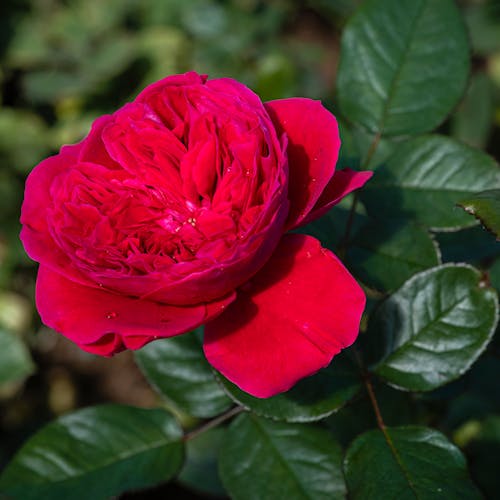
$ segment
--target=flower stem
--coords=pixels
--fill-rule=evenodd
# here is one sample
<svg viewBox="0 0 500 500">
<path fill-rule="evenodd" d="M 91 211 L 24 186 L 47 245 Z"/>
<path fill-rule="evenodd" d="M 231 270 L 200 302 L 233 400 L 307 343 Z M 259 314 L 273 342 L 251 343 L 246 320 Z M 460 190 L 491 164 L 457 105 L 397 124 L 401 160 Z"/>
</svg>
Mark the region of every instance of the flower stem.
<svg viewBox="0 0 500 500">
<path fill-rule="evenodd" d="M 354 217 L 358 200 L 358 190 L 354 194 L 345 229 L 344 234 L 339 244 L 337 253 L 342 261 L 345 257 L 352 227 L 354 221 Z M 378 132 L 374 137 L 366 155 L 360 167 L 361 170 L 366 170 L 370 162 L 376 151 L 382 135 Z"/>
<path fill-rule="evenodd" d="M 226 412 L 205 423 L 199 427 L 185 434 L 183 439 L 185 442 L 195 438 L 199 435 L 215 427 L 237 415 L 245 410 L 245 408 L 241 406 L 237 406 L 232 408 Z"/>
<path fill-rule="evenodd" d="M 385 434 L 386 426 L 381 414 L 379 406 L 375 394 L 371 380 L 370 374 L 364 375 L 364 381 L 366 389 L 376 417 L 377 424 L 381 431 Z"/>
</svg>

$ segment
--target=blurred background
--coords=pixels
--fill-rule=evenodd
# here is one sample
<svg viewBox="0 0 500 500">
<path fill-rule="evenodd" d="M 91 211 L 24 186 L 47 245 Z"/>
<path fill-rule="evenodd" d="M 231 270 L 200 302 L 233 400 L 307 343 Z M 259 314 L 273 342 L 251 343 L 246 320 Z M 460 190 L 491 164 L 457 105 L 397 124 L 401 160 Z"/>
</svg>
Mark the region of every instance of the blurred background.
<svg viewBox="0 0 500 500">
<path fill-rule="evenodd" d="M 19 216 L 25 177 L 40 160 L 58 151 L 62 144 L 77 142 L 86 134 L 93 120 L 132 99 L 144 86 L 167 75 L 192 70 L 214 77 L 229 76 L 246 84 L 266 100 L 299 95 L 319 99 L 335 112 L 335 78 L 342 27 L 362 0 L 106 0 L 2 0 L 0 7 L 0 456 L 0 469 L 29 435 L 54 417 L 77 407 L 109 401 L 145 406 L 155 405 L 156 398 L 136 368 L 129 352 L 110 359 L 100 359 L 77 350 L 70 342 L 43 327 L 34 308 L 35 264 L 26 256 L 19 241 Z M 473 69 L 466 97 L 441 130 L 500 158 L 500 1 L 466 0 L 458 2 L 471 34 Z M 442 394 L 431 401 L 434 423 L 455 436 L 468 451 L 475 476 L 481 475 L 481 446 L 473 427 L 474 419 L 454 418 L 463 405 L 484 404 L 465 398 L 456 409 Z M 342 155 L 355 162 L 363 147 L 346 136 Z M 500 429 L 495 426 L 486 442 L 500 450 Z M 177 494 L 191 499 L 193 485 L 186 474 L 184 483 L 188 489 L 178 489 Z M 476 384 L 486 384 L 489 375 L 476 375 Z M 460 255 L 460 242 L 455 241 L 455 253 Z"/>
</svg>

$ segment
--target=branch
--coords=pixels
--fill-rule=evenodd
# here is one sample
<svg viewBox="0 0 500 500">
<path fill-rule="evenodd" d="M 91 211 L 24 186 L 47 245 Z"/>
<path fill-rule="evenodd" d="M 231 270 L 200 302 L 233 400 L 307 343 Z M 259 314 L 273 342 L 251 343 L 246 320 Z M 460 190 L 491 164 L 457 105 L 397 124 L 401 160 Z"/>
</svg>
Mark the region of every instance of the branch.
<svg viewBox="0 0 500 500">
<path fill-rule="evenodd" d="M 224 413 L 207 422 L 199 427 L 189 432 L 185 433 L 182 441 L 188 441 L 209 430 L 219 425 L 225 421 L 228 420 L 242 412 L 245 411 L 245 408 L 241 406 L 236 406 Z"/>
</svg>

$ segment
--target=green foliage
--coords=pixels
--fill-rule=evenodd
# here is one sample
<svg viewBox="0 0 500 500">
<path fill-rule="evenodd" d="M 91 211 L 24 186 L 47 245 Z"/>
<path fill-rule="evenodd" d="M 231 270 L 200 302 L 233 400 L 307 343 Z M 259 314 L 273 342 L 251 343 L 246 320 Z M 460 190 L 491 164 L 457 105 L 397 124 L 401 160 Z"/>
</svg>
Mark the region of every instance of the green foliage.
<svg viewBox="0 0 500 500">
<path fill-rule="evenodd" d="M 434 430 L 423 427 L 397 427 L 370 431 L 356 438 L 347 451 L 344 463 L 344 467 L 347 483 L 353 499 L 374 499 L 383 498 L 388 500 L 419 499 L 480 499 L 481 495 L 467 476 L 465 459 L 459 450 L 447 440 L 445 436 Z"/>
<path fill-rule="evenodd" d="M 437 246 L 431 235 L 423 226 L 399 220 L 386 220 L 382 222 L 370 220 L 356 235 L 351 241 L 346 257 L 349 268 L 366 284 L 380 290 L 392 290 L 398 287 L 414 274 L 439 264 L 440 260 Z"/>
<path fill-rule="evenodd" d="M 369 214 L 376 218 L 385 219 L 396 216 L 415 220 L 430 227 L 442 230 L 447 229 L 454 230 L 472 225 L 475 221 L 454 206 L 457 201 L 481 190 L 500 187 L 500 170 L 497 163 L 486 154 L 443 136 L 434 135 L 417 137 L 401 144 L 385 165 L 377 169 L 377 174 L 362 193 L 362 200 Z"/>
<path fill-rule="evenodd" d="M 17 335 L 0 327 L 0 393 L 8 388 L 6 387 L 22 380 L 33 372 L 35 368 L 28 351 L 25 345 Z"/>
<path fill-rule="evenodd" d="M 226 433 L 223 428 L 217 427 L 203 433 L 190 440 L 186 444 L 186 461 L 178 477 L 178 481 L 195 491 L 216 496 L 225 496 L 225 490 L 219 478 L 217 469 L 218 465 L 218 453 L 223 441 L 226 437 Z"/>
<path fill-rule="evenodd" d="M 201 341 L 192 333 L 155 342 L 138 351 L 135 355 L 136 361 L 151 384 L 169 401 L 188 414 L 199 417 L 209 417 L 217 415 L 227 409 L 231 403 L 213 376 L 212 370 L 201 350 Z"/>
<path fill-rule="evenodd" d="M 445 265 L 418 274 L 409 280 L 387 300 L 383 302 L 372 318 L 368 335 L 373 335 L 384 348 L 382 358 L 375 367 L 375 372 L 396 387 L 417 391 L 434 389 L 456 378 L 468 369 L 481 353 L 493 335 L 498 319 L 498 298 L 496 292 L 485 284 L 480 273 L 476 269 L 462 265 Z"/>
<path fill-rule="evenodd" d="M 465 87 L 468 71 L 468 50 L 467 35 L 459 13 L 452 0 L 383 0 L 367 0 L 351 20 L 343 33 L 341 55 L 337 85 L 339 101 L 343 114 L 353 122 L 362 125 L 372 132 L 391 136 L 426 132 L 434 128 L 442 122 L 461 96 Z"/>
<path fill-rule="evenodd" d="M 125 406 L 106 405 L 84 409 L 60 418 L 44 427 L 23 446 L 0 477 L 0 491 L 15 498 L 32 499 L 48 498 L 55 499 L 104 499 L 132 488 L 142 488 L 170 478 L 180 469 L 183 458 L 182 432 L 174 418 L 160 410 L 148 410 Z"/>
<path fill-rule="evenodd" d="M 483 225 L 495 235 L 499 240 L 500 234 L 500 189 L 493 189 L 476 194 L 466 199 L 459 201 L 458 205 L 462 207 L 467 212 L 479 219 Z"/>
<path fill-rule="evenodd" d="M 303 426 L 276 422 L 251 415 L 241 415 L 230 426 L 226 440 L 220 452 L 220 471 L 222 480 L 232 498 L 240 500 L 258 498 L 263 500 L 281 498 L 306 499 L 343 499 L 346 492 L 341 466 L 341 452 L 338 445 L 326 431 L 310 426 Z"/>
</svg>

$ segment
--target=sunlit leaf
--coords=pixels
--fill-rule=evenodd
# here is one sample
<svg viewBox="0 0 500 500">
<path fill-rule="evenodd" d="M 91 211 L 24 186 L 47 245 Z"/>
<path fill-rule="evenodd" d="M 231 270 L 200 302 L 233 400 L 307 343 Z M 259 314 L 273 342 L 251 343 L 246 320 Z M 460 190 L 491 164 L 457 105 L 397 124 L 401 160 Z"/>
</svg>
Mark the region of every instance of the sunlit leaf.
<svg viewBox="0 0 500 500">
<path fill-rule="evenodd" d="M 347 451 L 344 462 L 344 467 L 350 498 L 355 500 L 376 499 L 392 499 L 397 500 L 446 498 L 447 500 L 476 499 L 482 498 L 479 492 L 468 477 L 465 458 L 460 451 L 441 433 L 432 429 L 423 427 L 387 427 L 384 434 L 381 430 L 372 430 L 356 438 Z"/>
<path fill-rule="evenodd" d="M 347 25 L 342 37 L 340 63 L 337 82 L 339 102 L 344 115 L 353 122 L 360 124 L 372 132 L 387 135 L 415 134 L 431 130 L 441 123 L 457 102 L 464 91 L 469 67 L 469 52 L 466 32 L 457 7 L 452 0 L 368 0 L 356 13 Z"/>
<path fill-rule="evenodd" d="M 485 348 L 494 333 L 498 318 L 498 301 L 496 291 L 489 287 L 478 270 L 466 265 L 444 265 L 415 275 L 379 307 L 372 319 L 367 335 L 377 337 L 383 350 L 382 358 L 375 366 L 374 371 L 392 385 L 403 389 L 421 391 L 432 390 L 457 378 L 471 366 Z"/>
<path fill-rule="evenodd" d="M 180 409 L 194 416 L 201 417 L 210 417 L 221 413 L 231 405 L 231 401 L 226 395 L 216 380 L 212 370 L 204 356 L 199 338 L 194 333 L 190 333 L 168 339 L 158 340 L 146 346 L 135 353 L 135 358 L 141 370 L 153 386 L 157 389 L 160 394 L 173 403 Z"/>
<path fill-rule="evenodd" d="M 44 498 L 55 500 L 88 500 L 103 500 L 127 490 L 148 487 L 171 478 L 180 468 L 183 458 L 182 432 L 174 418 L 162 410 L 150 410 L 118 405 L 105 405 L 85 409 L 63 416 L 43 428 L 25 443 L 5 469 L 0 477 L 0 491 L 11 497 L 26 500 L 37 500 Z"/>
<path fill-rule="evenodd" d="M 432 228 L 441 229 L 456 229 L 473 225 L 477 222 L 455 206 L 456 202 L 474 193 L 488 189 L 500 188 L 500 168 L 493 158 L 480 151 L 443 136 L 432 135 L 418 137 L 401 144 L 385 165 L 378 168 L 375 175 L 359 194 L 370 216 L 384 220 L 393 217 L 415 219 L 419 222 Z"/>
<path fill-rule="evenodd" d="M 219 466 L 222 480 L 232 498 L 236 500 L 256 499 L 265 500 L 287 499 L 332 500 L 345 498 L 345 486 L 341 468 L 341 451 L 339 446 L 326 430 L 308 426 L 276 422 L 249 414 L 239 416 L 231 425 L 221 450 Z"/>
</svg>

